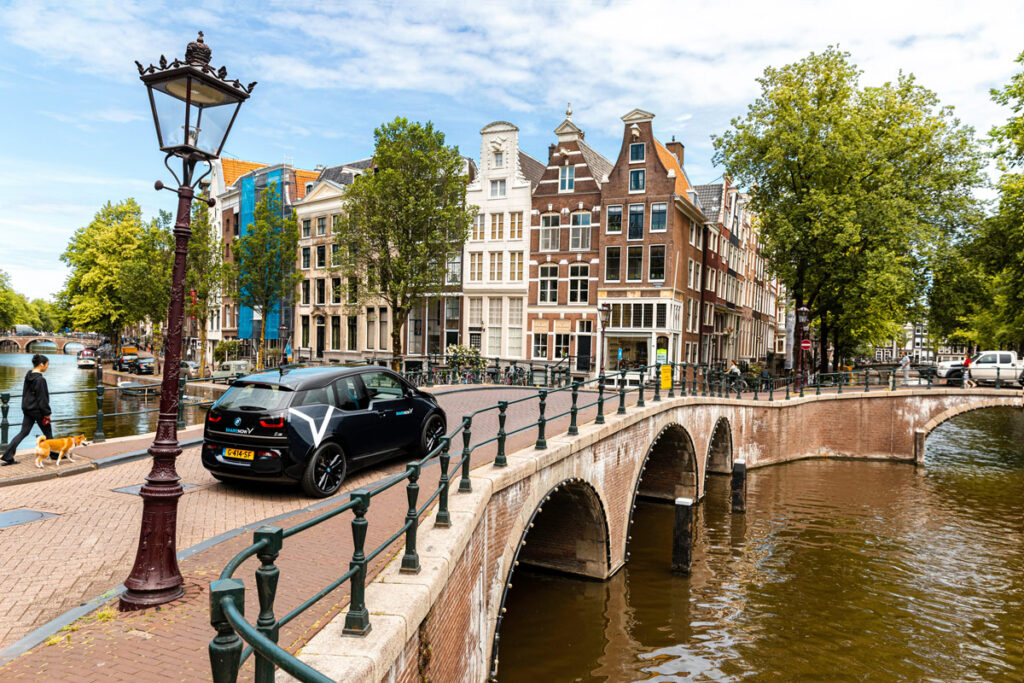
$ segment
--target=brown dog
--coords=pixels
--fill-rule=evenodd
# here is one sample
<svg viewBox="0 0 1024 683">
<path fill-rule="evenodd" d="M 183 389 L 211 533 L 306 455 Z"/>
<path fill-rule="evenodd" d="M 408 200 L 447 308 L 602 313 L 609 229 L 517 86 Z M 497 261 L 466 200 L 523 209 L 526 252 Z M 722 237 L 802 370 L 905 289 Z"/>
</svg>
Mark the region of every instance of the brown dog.
<svg viewBox="0 0 1024 683">
<path fill-rule="evenodd" d="M 41 434 L 37 440 L 35 465 L 39 468 L 43 468 L 43 461 L 53 452 L 59 452 L 56 466 L 59 467 L 61 459 L 66 455 L 70 462 L 74 462 L 72 456 L 71 449 L 80 445 L 89 445 L 84 435 L 73 436 L 62 438 L 56 438 L 48 440 Z"/>
</svg>

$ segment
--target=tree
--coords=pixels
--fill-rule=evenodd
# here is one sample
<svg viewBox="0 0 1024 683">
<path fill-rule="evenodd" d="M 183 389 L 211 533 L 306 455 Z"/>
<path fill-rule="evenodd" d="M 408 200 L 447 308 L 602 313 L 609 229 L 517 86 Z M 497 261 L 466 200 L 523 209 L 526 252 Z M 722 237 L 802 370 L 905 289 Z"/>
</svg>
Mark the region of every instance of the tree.
<svg viewBox="0 0 1024 683">
<path fill-rule="evenodd" d="M 732 120 L 732 129 L 714 138 L 715 158 L 736 180 L 751 187 L 752 207 L 762 221 L 762 239 L 769 268 L 794 296 L 797 306 L 808 305 L 820 326 L 822 369 L 827 370 L 827 341 L 834 341 L 837 364 L 842 350 L 895 329 L 918 303 L 919 284 L 926 281 L 929 255 L 937 243 L 954 235 L 975 207 L 971 191 L 980 181 L 981 159 L 970 128 L 962 125 L 932 92 L 916 84 L 913 76 L 900 74 L 896 82 L 874 87 L 860 87 L 860 71 L 850 62 L 848 53 L 831 48 L 781 68 L 768 67 L 760 79 L 761 95 L 749 107 L 745 117 Z"/>
<path fill-rule="evenodd" d="M 336 222 L 335 239 L 339 247 L 337 268 L 351 281 L 362 284 L 357 289 L 360 300 L 381 298 L 390 306 L 392 313 L 392 352 L 397 361 L 404 353 L 402 330 L 414 301 L 443 291 L 449 258 L 460 254 L 477 207 L 466 207 L 464 164 L 457 147 L 445 145 L 445 136 L 429 122 L 424 125 L 400 117 L 375 129 L 374 171 L 357 177 L 346 193 L 346 211 Z"/>
<path fill-rule="evenodd" d="M 207 322 L 214 311 L 213 302 L 224 279 L 224 272 L 221 259 L 221 243 L 210 219 L 209 208 L 205 201 L 198 200 L 193 204 L 191 225 L 192 233 L 189 241 L 187 258 L 186 291 L 195 292 L 195 302 L 188 300 L 189 312 L 197 321 L 199 329 L 201 354 L 200 361 L 200 376 L 204 378 L 207 374 L 206 346 L 207 342 Z"/>
<path fill-rule="evenodd" d="M 16 319 L 17 295 L 11 286 L 9 275 L 0 269 L 0 330 L 5 330 L 11 328 L 16 324 Z"/>
<path fill-rule="evenodd" d="M 257 359 L 257 366 L 262 367 L 266 334 L 266 319 L 295 288 L 301 279 L 301 274 L 295 271 L 295 265 L 299 234 L 294 213 L 284 215 L 277 184 L 273 182 L 263 191 L 254 211 L 254 221 L 234 243 L 235 260 L 228 270 L 228 282 L 238 302 L 253 309 L 260 317 Z"/>
</svg>

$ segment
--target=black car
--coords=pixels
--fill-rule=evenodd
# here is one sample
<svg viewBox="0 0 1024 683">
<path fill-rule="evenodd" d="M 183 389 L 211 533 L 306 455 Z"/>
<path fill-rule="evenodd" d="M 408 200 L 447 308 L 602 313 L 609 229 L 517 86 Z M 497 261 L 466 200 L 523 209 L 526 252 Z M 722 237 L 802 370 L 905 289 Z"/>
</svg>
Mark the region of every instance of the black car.
<svg viewBox="0 0 1024 683">
<path fill-rule="evenodd" d="M 309 496 L 325 497 L 336 493 L 349 473 L 401 454 L 421 457 L 436 446 L 446 430 L 446 416 L 433 396 L 412 386 L 396 373 L 381 367 L 305 368 L 257 373 L 237 380 L 210 409 L 205 424 L 201 463 L 217 478 L 299 482 Z"/>
<path fill-rule="evenodd" d="M 123 354 L 116 358 L 113 364 L 113 369 L 119 371 L 131 372 L 133 366 L 138 360 L 138 356 L 135 354 Z"/>
<path fill-rule="evenodd" d="M 147 374 L 155 374 L 155 359 L 151 357 L 140 358 L 131 365 L 129 372 L 140 375 Z"/>
</svg>

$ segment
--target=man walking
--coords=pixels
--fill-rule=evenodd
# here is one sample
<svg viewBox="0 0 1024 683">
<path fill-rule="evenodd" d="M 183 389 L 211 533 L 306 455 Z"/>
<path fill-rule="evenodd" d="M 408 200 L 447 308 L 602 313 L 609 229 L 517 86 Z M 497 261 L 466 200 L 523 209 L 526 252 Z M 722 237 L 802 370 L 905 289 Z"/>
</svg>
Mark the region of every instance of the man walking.
<svg viewBox="0 0 1024 683">
<path fill-rule="evenodd" d="M 0 460 L 0 465 L 5 466 L 15 464 L 14 455 L 20 442 L 31 433 L 33 425 L 38 425 L 48 440 L 53 438 L 50 417 L 51 413 L 47 383 L 43 375 L 48 368 L 49 360 L 45 355 L 35 354 L 32 359 L 33 367 L 25 376 L 21 398 L 21 407 L 23 415 L 23 420 L 20 432 L 12 439 Z"/>
<path fill-rule="evenodd" d="M 911 362 L 908 354 L 904 353 L 902 357 L 900 362 L 899 367 L 902 371 L 903 375 L 904 385 L 909 385 L 910 371 L 910 364 Z"/>
</svg>

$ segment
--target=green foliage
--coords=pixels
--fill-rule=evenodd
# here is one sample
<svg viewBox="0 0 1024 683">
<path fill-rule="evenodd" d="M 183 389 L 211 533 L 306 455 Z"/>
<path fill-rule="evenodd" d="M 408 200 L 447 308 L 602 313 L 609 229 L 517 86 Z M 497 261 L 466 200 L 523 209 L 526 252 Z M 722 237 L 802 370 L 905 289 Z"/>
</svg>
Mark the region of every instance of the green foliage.
<svg viewBox="0 0 1024 683">
<path fill-rule="evenodd" d="M 424 296 L 443 292 L 449 258 L 460 254 L 477 207 L 464 206 L 466 177 L 463 173 L 464 163 L 456 147 L 446 146 L 444 135 L 429 122 L 424 125 L 400 117 L 375 129 L 374 171 L 358 177 L 346 192 L 346 212 L 335 224 L 335 238 L 339 248 L 338 269 L 349 279 L 360 283 L 359 294 L 362 300 L 384 299 L 392 309 L 392 352 L 397 357 L 403 354 L 403 337 L 401 331 L 413 303 Z"/>
<path fill-rule="evenodd" d="M 201 376 L 206 376 L 206 354 L 207 322 L 212 314 L 217 314 L 217 309 L 213 305 L 215 296 L 224 280 L 225 274 L 221 258 L 221 242 L 210 219 L 210 208 L 202 198 L 193 203 L 192 209 L 191 228 L 192 232 L 188 245 L 186 279 L 186 312 L 197 319 L 200 338 L 200 348 L 204 350 L 200 358 L 200 368 Z M 195 304 L 188 294 L 195 291 Z"/>
<path fill-rule="evenodd" d="M 848 53 L 832 48 L 781 68 L 768 67 L 760 79 L 761 95 L 750 106 L 745 117 L 732 120 L 732 129 L 714 139 L 716 158 L 736 180 L 751 187 L 752 207 L 762 223 L 761 237 L 769 267 L 801 305 L 809 306 L 823 336 L 831 339 L 840 353 L 852 351 L 859 342 L 881 340 L 893 333 L 919 303 L 932 250 L 970 221 L 976 208 L 970 192 L 980 181 L 981 159 L 971 128 L 961 125 L 949 107 L 941 107 L 935 94 L 917 84 L 911 75 L 900 74 L 896 82 L 874 87 L 861 87 L 859 70 L 850 61 Z"/>
<path fill-rule="evenodd" d="M 254 211 L 254 222 L 244 230 L 242 236 L 235 239 L 233 248 L 235 259 L 226 269 L 228 288 L 240 304 L 252 308 L 265 321 L 270 312 L 295 289 L 302 276 L 295 268 L 299 234 L 294 213 L 284 215 L 277 185 L 273 183 L 263 191 Z M 262 366 L 266 332 L 265 326 L 260 324 L 257 366 Z"/>
<path fill-rule="evenodd" d="M 485 368 L 487 360 L 481 356 L 480 350 L 474 347 L 462 345 L 449 345 L 446 350 L 446 354 L 449 367 L 465 370 L 481 370 Z"/>
<path fill-rule="evenodd" d="M 219 363 L 229 359 L 237 358 L 240 354 L 242 346 L 241 342 L 237 340 L 224 340 L 217 343 L 214 349 L 214 360 Z"/>
<path fill-rule="evenodd" d="M 9 275 L 0 269 L 0 330 L 10 329 L 16 324 L 18 296 L 11 286 Z"/>
</svg>

